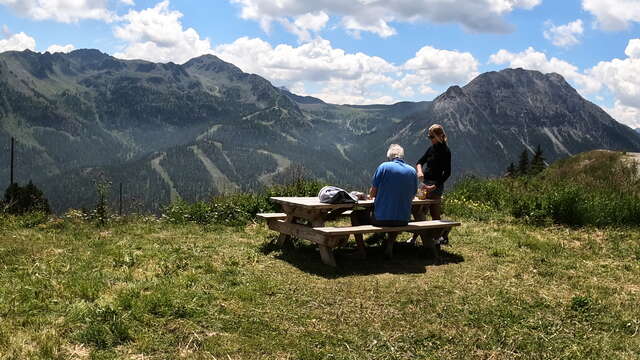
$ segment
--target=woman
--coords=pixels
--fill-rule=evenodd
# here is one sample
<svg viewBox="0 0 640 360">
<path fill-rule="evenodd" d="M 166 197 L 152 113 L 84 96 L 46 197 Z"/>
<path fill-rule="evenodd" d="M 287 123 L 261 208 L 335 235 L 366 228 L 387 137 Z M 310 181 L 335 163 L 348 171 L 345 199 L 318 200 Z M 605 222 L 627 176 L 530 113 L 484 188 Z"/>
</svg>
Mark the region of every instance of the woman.
<svg viewBox="0 0 640 360">
<path fill-rule="evenodd" d="M 446 134 L 442 126 L 438 124 L 433 124 L 428 131 L 428 135 L 431 145 L 419 160 L 416 165 L 417 174 L 419 181 L 424 183 L 425 187 L 428 192 L 428 199 L 440 200 L 444 190 L 444 183 L 450 177 L 451 171 L 451 154 L 448 147 Z M 441 219 L 441 205 L 440 202 L 428 205 L 432 220 L 437 220 Z M 441 243 L 448 243 L 447 235 L 445 234 L 444 239 L 440 240 Z M 408 242 L 415 243 L 416 235 Z M 425 219 L 415 219 L 419 221 Z"/>
</svg>

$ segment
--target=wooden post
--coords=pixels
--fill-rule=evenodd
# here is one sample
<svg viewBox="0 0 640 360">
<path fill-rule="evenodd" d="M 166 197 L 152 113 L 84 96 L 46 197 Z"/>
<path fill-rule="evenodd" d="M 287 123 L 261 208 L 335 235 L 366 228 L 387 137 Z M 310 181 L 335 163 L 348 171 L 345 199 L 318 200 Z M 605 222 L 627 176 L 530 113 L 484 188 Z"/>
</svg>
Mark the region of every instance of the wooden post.
<svg viewBox="0 0 640 360">
<path fill-rule="evenodd" d="M 122 216 L 122 206 L 123 190 L 123 186 L 122 182 L 120 182 L 119 187 L 119 216 Z"/>
<path fill-rule="evenodd" d="M 14 182 L 14 143 L 15 141 L 13 137 L 11 137 L 11 146 L 10 165 L 10 184 L 11 186 Z"/>
</svg>

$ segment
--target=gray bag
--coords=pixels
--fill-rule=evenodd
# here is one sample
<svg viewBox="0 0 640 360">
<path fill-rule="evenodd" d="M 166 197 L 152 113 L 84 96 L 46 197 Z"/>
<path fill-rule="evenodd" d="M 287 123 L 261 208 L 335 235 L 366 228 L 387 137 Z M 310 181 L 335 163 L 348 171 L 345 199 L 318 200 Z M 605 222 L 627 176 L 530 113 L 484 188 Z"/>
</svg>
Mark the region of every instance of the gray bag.
<svg viewBox="0 0 640 360">
<path fill-rule="evenodd" d="M 334 186 L 325 186 L 319 191 L 318 196 L 320 202 L 323 203 L 337 204 L 342 203 L 357 203 L 357 197 L 351 194 L 345 190 Z"/>
</svg>

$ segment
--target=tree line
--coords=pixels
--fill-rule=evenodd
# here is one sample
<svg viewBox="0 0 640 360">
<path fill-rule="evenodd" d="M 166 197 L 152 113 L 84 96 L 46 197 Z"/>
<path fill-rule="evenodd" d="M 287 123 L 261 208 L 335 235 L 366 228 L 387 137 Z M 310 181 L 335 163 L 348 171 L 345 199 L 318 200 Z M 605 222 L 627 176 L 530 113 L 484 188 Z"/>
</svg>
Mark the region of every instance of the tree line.
<svg viewBox="0 0 640 360">
<path fill-rule="evenodd" d="M 517 167 L 512 161 L 509 165 L 506 171 L 506 177 L 515 177 L 532 175 L 536 175 L 543 171 L 547 167 L 543 153 L 540 145 L 537 145 L 536 149 L 531 159 L 529 159 L 529 151 L 525 148 L 521 153 L 517 165 Z"/>
</svg>

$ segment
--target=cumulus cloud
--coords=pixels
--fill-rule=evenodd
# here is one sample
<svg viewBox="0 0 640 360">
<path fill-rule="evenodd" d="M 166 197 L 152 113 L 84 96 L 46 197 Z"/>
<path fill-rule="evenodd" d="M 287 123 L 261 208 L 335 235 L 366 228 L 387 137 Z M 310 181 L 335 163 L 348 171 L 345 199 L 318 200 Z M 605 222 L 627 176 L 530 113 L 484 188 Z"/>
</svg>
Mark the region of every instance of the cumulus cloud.
<svg viewBox="0 0 640 360">
<path fill-rule="evenodd" d="M 534 48 L 530 47 L 524 51 L 519 53 L 512 53 L 503 49 L 490 56 L 489 62 L 496 64 L 506 64 L 512 68 L 523 68 L 533 70 L 537 70 L 544 73 L 550 73 L 552 72 L 559 73 L 569 81 L 575 84 L 580 92 L 584 94 L 591 94 L 601 90 L 601 83 L 592 77 L 582 72 L 574 65 L 555 57 L 547 58 L 546 54 L 536 51 Z"/>
<path fill-rule="evenodd" d="M 0 0 L 0 5 L 6 6 L 20 15 L 36 20 L 51 20 L 66 23 L 71 23 L 87 19 L 100 20 L 109 22 L 115 19 L 115 14 L 108 9 L 108 0 L 79 0 L 75 1 L 69 0 Z M 125 3 L 133 2 L 130 0 L 124 0 Z"/>
<path fill-rule="evenodd" d="M 615 119 L 632 127 L 636 128 L 640 127 L 640 75 L 640 39 L 631 39 L 625 49 L 626 59 L 613 59 L 609 61 L 602 61 L 587 71 L 588 74 L 602 83 L 609 89 L 616 99 L 614 107 L 606 109 Z"/>
<path fill-rule="evenodd" d="M 634 22 L 640 22 L 640 2 L 636 0 L 582 0 L 582 5 L 583 9 L 593 14 L 596 18 L 597 26 L 605 30 L 614 31 L 623 30 L 627 28 Z"/>
<path fill-rule="evenodd" d="M 640 39 L 632 39 L 629 42 L 625 52 L 628 57 L 625 59 L 613 59 L 610 61 L 602 61 L 588 71 L 594 77 L 607 86 L 623 106 L 628 106 L 640 109 L 640 69 Z"/>
<path fill-rule="evenodd" d="M 0 39 L 0 52 L 9 51 L 22 51 L 27 49 L 35 51 L 36 43 L 35 39 L 26 34 L 22 32 L 15 34 L 10 34 L 8 30 L 7 26 L 3 27 L 3 32 L 7 35 L 5 39 Z"/>
<path fill-rule="evenodd" d="M 579 19 L 564 25 L 555 26 L 550 22 L 546 23 L 547 28 L 544 32 L 544 37 L 552 42 L 555 46 L 567 48 L 580 43 L 579 37 L 583 34 L 583 21 Z"/>
<path fill-rule="evenodd" d="M 309 13 L 295 17 L 294 21 L 284 18 L 280 19 L 279 22 L 290 32 L 296 35 L 300 41 L 310 41 L 312 38 L 311 32 L 317 33 L 323 28 L 324 28 L 329 20 L 329 16 L 325 12 L 321 11 L 316 13 Z"/>
<path fill-rule="evenodd" d="M 430 46 L 425 46 L 418 51 L 414 57 L 405 62 L 402 68 L 407 72 L 402 79 L 395 81 L 393 85 L 394 89 L 398 90 L 404 96 L 412 96 L 415 92 L 417 87 L 420 94 L 426 95 L 436 93 L 428 84 L 447 85 L 466 83 L 478 75 L 478 62 L 471 53 L 437 49 Z"/>
<path fill-rule="evenodd" d="M 640 59 L 640 39 L 631 39 L 628 43 L 628 45 L 625 50 L 625 54 L 630 58 Z"/>
<path fill-rule="evenodd" d="M 640 128 L 640 109 L 636 107 L 626 106 L 617 100 L 614 104 L 614 107 L 610 108 L 605 107 L 604 109 L 615 119 L 620 122 L 633 128 Z"/>
<path fill-rule="evenodd" d="M 50 46 L 46 49 L 47 52 L 54 53 L 68 53 L 74 50 L 75 50 L 75 46 L 71 44 L 63 45 L 59 45 L 55 44 Z"/>
<path fill-rule="evenodd" d="M 361 53 L 348 53 L 341 49 L 333 48 L 328 40 L 318 38 L 296 47 L 284 44 L 273 47 L 265 41 L 257 38 L 242 37 L 231 43 L 217 46 L 213 52 L 219 57 L 238 66 L 247 72 L 256 73 L 276 83 L 304 92 L 304 83 L 317 85 L 322 89 L 318 92 L 302 94 L 322 97 L 325 101 L 344 103 L 356 103 L 375 102 L 383 97 L 373 88 L 390 84 L 394 81 L 390 76 L 397 70 L 396 66 L 379 57 L 371 56 Z"/>
<path fill-rule="evenodd" d="M 184 29 L 180 20 L 183 15 L 180 11 L 173 11 L 169 9 L 169 0 L 158 3 L 155 7 L 139 11 L 131 10 L 123 18 L 124 24 L 115 28 L 114 35 L 127 43 L 123 51 L 116 53 L 116 57 L 128 59 L 141 59 L 159 62 L 165 62 L 172 61 L 178 63 L 182 63 L 192 58 L 211 52 L 211 45 L 209 39 L 201 39 L 196 30 L 192 28 Z"/>
<path fill-rule="evenodd" d="M 503 16 L 517 9 L 531 9 L 539 4 L 542 0 L 425 0 L 421 1 L 409 0 L 355 0 L 351 1 L 337 0 L 229 0 L 240 5 L 242 18 L 258 21 L 267 32 L 272 22 L 286 20 L 296 17 L 319 12 L 323 12 L 331 16 L 341 17 L 341 25 L 351 33 L 357 35 L 362 31 L 371 32 L 383 37 L 394 35 L 396 31 L 391 24 L 395 22 L 418 22 L 422 21 L 436 23 L 459 23 L 467 30 L 475 32 L 487 32 L 502 33 L 512 31 L 512 26 L 504 21 Z"/>
<path fill-rule="evenodd" d="M 243 37 L 230 44 L 218 45 L 213 52 L 224 60 L 235 64 L 245 71 L 259 74 L 279 85 L 283 85 L 300 95 L 309 95 L 321 98 L 327 102 L 356 104 L 379 103 L 388 103 L 417 95 L 433 95 L 437 92 L 431 86 L 465 82 L 477 75 L 478 61 L 469 53 L 438 49 L 426 46 L 419 50 L 414 57 L 399 65 L 393 64 L 382 58 L 361 53 L 349 53 L 341 49 L 334 48 L 328 40 L 317 38 L 296 47 L 283 44 L 274 47 L 262 39 Z M 309 87 L 317 90 L 308 91 Z"/>
</svg>

